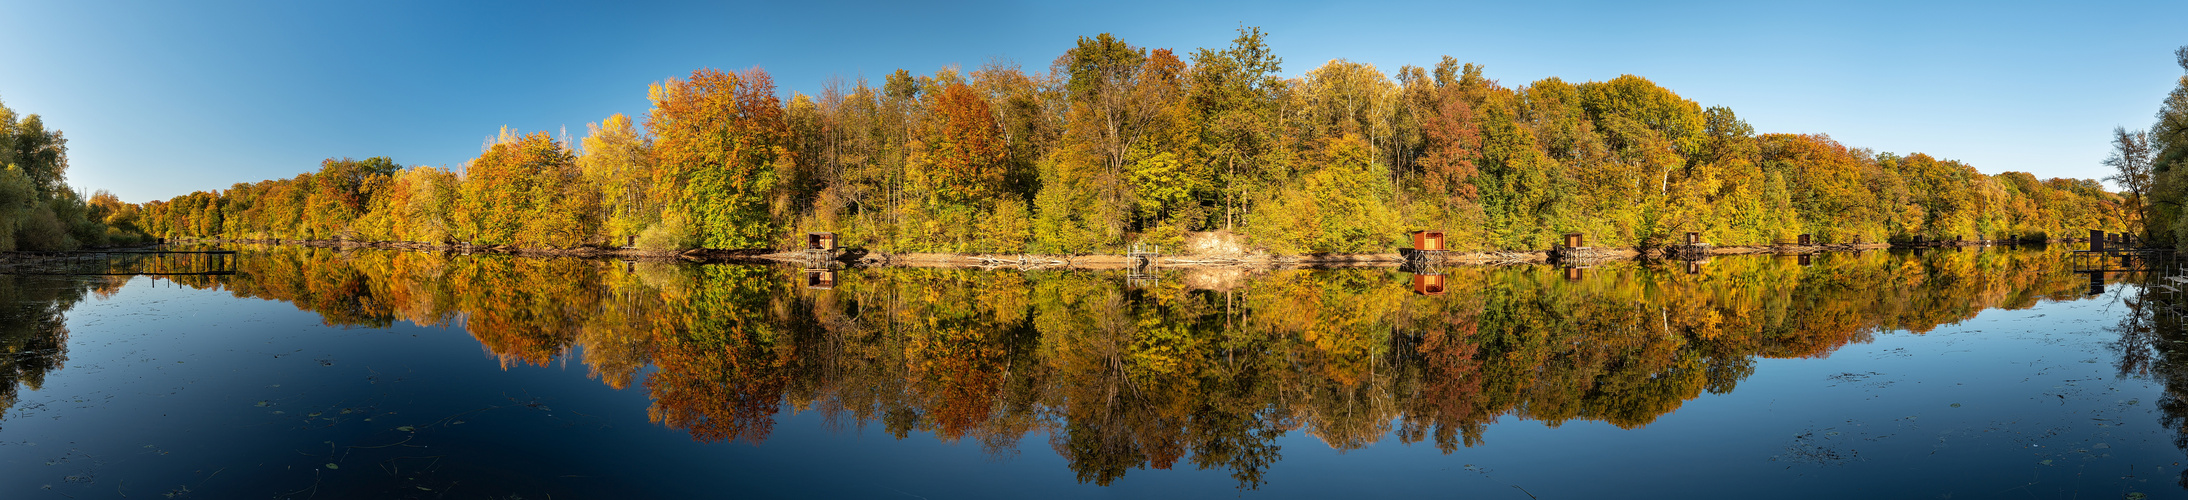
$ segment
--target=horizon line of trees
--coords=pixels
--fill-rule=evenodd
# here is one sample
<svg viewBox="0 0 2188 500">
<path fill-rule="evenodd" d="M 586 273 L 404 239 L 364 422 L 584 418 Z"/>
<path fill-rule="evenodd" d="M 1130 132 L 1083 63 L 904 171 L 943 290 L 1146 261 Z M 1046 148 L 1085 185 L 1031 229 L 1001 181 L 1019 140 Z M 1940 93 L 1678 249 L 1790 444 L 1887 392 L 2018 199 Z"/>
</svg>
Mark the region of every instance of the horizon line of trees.
<svg viewBox="0 0 2188 500">
<path fill-rule="evenodd" d="M 1042 74 L 1004 61 L 917 76 L 899 69 L 879 83 L 831 81 L 818 95 L 780 95 L 765 70 L 700 70 L 650 86 L 651 110 L 642 120 L 616 114 L 590 126 L 582 141 L 505 129 L 461 168 L 404 167 L 387 158 L 326 160 L 316 172 L 134 205 L 129 222 L 160 238 L 402 241 L 531 247 L 634 246 L 657 249 L 794 247 L 802 231 L 834 231 L 844 245 L 899 252 L 1090 253 L 1142 242 L 1177 245 L 1195 231 L 1234 231 L 1273 252 L 1376 252 L 1405 246 L 1411 230 L 1446 230 L 1452 249 L 1547 249 L 1561 233 L 1579 232 L 1606 246 L 1662 246 L 1691 230 L 1720 245 L 1769 244 L 1812 233 L 1822 243 L 1924 239 L 2049 238 L 2094 229 L 2120 231 L 2149 217 L 2093 179 L 2039 179 L 2021 171 L 1988 176 L 1959 161 L 1849 147 L 1820 134 L 1758 134 L 1728 108 L 1702 106 L 1638 76 L 1574 84 L 1554 77 L 1510 88 L 1447 56 L 1431 67 L 1405 66 L 1393 72 L 1339 58 L 1290 79 L 1258 28 L 1242 28 L 1230 47 L 1179 52 L 1134 46 L 1107 34 L 1081 38 Z"/>
</svg>

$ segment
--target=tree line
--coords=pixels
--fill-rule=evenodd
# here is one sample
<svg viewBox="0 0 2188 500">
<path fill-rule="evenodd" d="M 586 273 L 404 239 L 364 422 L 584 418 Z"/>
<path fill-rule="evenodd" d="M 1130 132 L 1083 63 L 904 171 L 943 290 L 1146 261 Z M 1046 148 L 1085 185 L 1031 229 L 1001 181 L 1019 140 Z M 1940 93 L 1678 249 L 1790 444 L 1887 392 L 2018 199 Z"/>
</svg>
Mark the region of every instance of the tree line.
<svg viewBox="0 0 2188 500">
<path fill-rule="evenodd" d="M 2162 100 L 2153 125 L 2146 129 L 2129 130 L 2124 127 L 2116 127 L 2112 135 L 2112 152 L 2103 162 L 2115 169 L 2115 174 L 2106 179 L 2117 183 L 2130 206 L 2131 222 L 2136 232 L 2156 244 L 2169 247 L 2188 246 L 2188 216 L 2183 216 L 2183 203 L 2188 201 L 2188 74 L 2177 78 L 2176 87 Z M 2188 45 L 2175 49 L 2175 62 L 2188 73 Z"/>
<path fill-rule="evenodd" d="M 785 407 L 878 428 L 899 440 L 918 433 L 1007 453 L 1031 435 L 1045 434 L 1081 480 L 1105 485 L 1134 469 L 1184 467 L 1229 471 L 1245 488 L 1260 484 L 1265 469 L 1281 458 L 1276 440 L 1297 431 L 1343 451 L 1387 440 L 1436 446 L 1446 452 L 1482 444 L 1492 424 L 1514 418 L 1553 425 L 1596 420 L 1628 429 L 1648 424 L 1702 395 L 1728 393 L 1756 370 L 1757 359 L 1815 357 L 1892 332 L 1923 333 L 1994 308 L 2026 308 L 2044 301 L 2085 300 L 2087 281 L 2064 271 L 2065 252 L 1984 250 L 1822 254 L 1806 265 L 1791 257 L 1724 257 L 1691 272 L 1680 263 L 1613 262 L 1574 280 L 1547 265 L 1450 269 L 1447 296 L 1416 296 L 1405 286 L 1411 275 L 1387 269 L 1273 271 L 1242 287 L 1195 289 L 1175 278 L 1150 287 L 1126 286 L 1118 272 L 874 268 L 841 270 L 832 290 L 809 289 L 797 268 L 705 265 L 270 246 L 244 246 L 233 276 L 173 276 L 176 284 L 292 303 L 333 325 L 383 327 L 399 322 L 460 326 L 506 367 L 580 365 L 607 386 L 647 392 L 651 419 L 702 441 L 764 441 Z"/>
<path fill-rule="evenodd" d="M 1725 107 L 1703 107 L 1637 75 L 1575 84 L 1554 77 L 1510 87 L 1453 58 L 1391 71 L 1339 58 L 1290 78 L 1258 28 L 1244 28 L 1228 47 L 1180 52 L 1132 45 L 1109 34 L 1081 38 L 1042 73 L 1004 62 L 917 75 L 899 69 L 878 81 L 831 81 L 816 94 L 780 93 L 765 70 L 700 70 L 650 86 L 651 110 L 641 119 L 616 114 L 591 125 L 581 141 L 504 129 L 477 157 L 454 169 L 399 165 L 387 158 L 326 160 L 317 172 L 144 203 L 131 222 L 162 238 L 400 241 L 551 248 L 636 246 L 654 249 L 791 247 L 806 231 L 834 231 L 847 245 L 891 252 L 1081 253 L 1111 251 L 1133 242 L 1177 245 L 1195 231 L 1230 231 L 1274 252 L 1377 252 L 1405 246 L 1410 230 L 1446 230 L 1455 249 L 1542 249 L 1572 231 L 1609 246 L 1661 246 L 1693 231 L 1720 245 L 1770 244 L 1812 233 L 1822 243 L 1941 239 L 2052 238 L 2094 228 L 2120 231 L 2138 217 L 2124 198 L 2091 179 L 2041 179 L 2018 171 L 1986 176 L 1965 163 L 1918 153 L 1883 153 L 1844 145 L 1822 135 L 1760 133 Z"/>
<path fill-rule="evenodd" d="M 34 114 L 22 115 L 0 103 L 0 251 L 65 251 L 87 246 L 134 243 L 143 239 L 143 235 L 130 227 L 109 227 L 107 220 L 124 212 L 131 212 L 125 218 L 133 219 L 137 208 L 104 191 L 88 197 L 66 185 L 67 141 L 61 130 L 48 130 L 41 115 Z"/>
</svg>

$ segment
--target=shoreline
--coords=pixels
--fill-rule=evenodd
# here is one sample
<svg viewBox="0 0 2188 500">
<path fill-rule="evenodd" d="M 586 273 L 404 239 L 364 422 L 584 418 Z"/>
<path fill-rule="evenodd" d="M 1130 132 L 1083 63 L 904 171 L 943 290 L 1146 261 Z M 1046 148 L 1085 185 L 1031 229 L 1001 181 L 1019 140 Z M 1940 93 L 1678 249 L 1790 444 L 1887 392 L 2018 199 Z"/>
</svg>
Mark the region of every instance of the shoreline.
<svg viewBox="0 0 2188 500">
<path fill-rule="evenodd" d="M 518 248 L 504 245 L 484 246 L 412 242 L 367 242 L 347 240 L 192 239 L 167 241 L 167 245 L 199 243 L 281 245 L 342 249 L 372 248 L 471 254 L 475 253 L 538 257 L 612 258 L 628 260 L 678 260 L 703 263 L 814 263 L 803 250 L 749 249 L 694 249 L 681 251 L 588 247 L 565 249 Z M 871 267 L 949 268 L 1009 268 L 1122 269 L 1130 267 L 1131 257 L 1119 254 L 1056 255 L 1043 254 L 945 253 L 886 253 L 855 249 L 838 249 L 833 255 L 836 264 Z M 1347 268 L 1402 267 L 1409 263 L 1408 250 L 1386 253 L 1271 255 L 1267 254 L 1161 255 L 1154 257 L 1154 265 L 1173 268 Z M 1701 250 L 1705 256 L 1774 254 L 1792 255 L 1899 248 L 1924 248 L 1974 246 L 2009 246 L 2017 242 L 1965 241 L 1961 242 L 1928 242 L 1919 246 L 1878 243 L 1853 244 L 1709 246 Z M 1489 266 L 1552 263 L 1556 260 L 1556 250 L 1444 252 L 1435 264 L 1454 266 Z M 1595 248 L 1588 262 L 1635 260 L 1676 260 L 1681 247 Z M 2075 240 L 2051 240 L 2021 244 L 2050 244 Z"/>
</svg>

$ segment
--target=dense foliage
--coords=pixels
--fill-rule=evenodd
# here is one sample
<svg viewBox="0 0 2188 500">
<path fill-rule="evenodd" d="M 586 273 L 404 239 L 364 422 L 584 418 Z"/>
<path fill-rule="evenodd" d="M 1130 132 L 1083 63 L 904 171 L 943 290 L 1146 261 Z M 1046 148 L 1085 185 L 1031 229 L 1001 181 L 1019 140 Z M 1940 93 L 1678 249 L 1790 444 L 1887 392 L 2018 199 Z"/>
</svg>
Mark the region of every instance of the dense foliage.
<svg viewBox="0 0 2188 500">
<path fill-rule="evenodd" d="M 87 198 L 64 183 L 67 166 L 67 140 L 61 131 L 47 129 L 39 114 L 20 115 L 0 104 L 0 251 L 38 251 L 71 250 L 84 246 L 102 246 L 112 243 L 133 243 L 143 236 L 125 221 L 135 220 L 136 208 L 103 191 Z"/>
<path fill-rule="evenodd" d="M 1924 332 L 1996 309 L 2085 298 L 2087 280 L 2069 271 L 2067 252 L 1991 250 L 1822 254 L 1808 267 L 1792 256 L 1726 257 L 1688 271 L 1682 263 L 1618 262 L 1595 267 L 1576 281 L 1548 265 L 1451 269 L 1447 296 L 1409 294 L 1407 274 L 1386 269 L 1273 271 L 1251 280 L 1194 288 L 1174 273 L 1152 287 L 1128 287 L 1117 272 L 1057 271 L 1014 272 L 889 268 L 840 270 L 832 290 L 809 289 L 798 269 L 263 246 L 244 248 L 232 275 L 173 276 L 174 283 L 293 303 L 332 324 L 383 327 L 397 322 L 460 326 L 505 365 L 582 366 L 608 386 L 647 392 L 653 420 L 704 441 L 765 441 L 781 411 L 812 411 L 902 438 L 915 432 L 1007 452 L 1031 436 L 1044 435 L 1084 482 L 1107 483 L 1137 468 L 1190 467 L 1231 471 L 1246 486 L 1280 458 L 1278 437 L 1302 432 L 1338 449 L 1356 449 L 1384 440 L 1428 443 L 1447 451 L 1481 444 L 1490 425 L 1509 418 L 1556 424 L 1594 420 L 1628 428 L 1649 424 L 1705 393 L 1728 393 L 1754 372 L 1758 358 L 1818 357 L 1889 332 Z"/>
<path fill-rule="evenodd" d="M 2151 240 L 2173 246 L 2188 246 L 2188 216 L 2183 216 L 2183 203 L 2188 203 L 2188 74 L 2178 78 L 2176 86 L 2161 102 L 2155 123 L 2147 130 L 2128 131 L 2123 128 L 2115 130 L 2112 155 L 2105 160 L 2107 164 L 2116 168 L 2119 173 L 2109 179 L 2120 183 L 2128 193 L 2144 195 L 2138 207 L 2146 216 L 2144 230 Z M 2176 63 L 2188 72 L 2188 45 L 2175 50 Z"/>
<path fill-rule="evenodd" d="M 635 245 L 663 249 L 787 247 L 804 231 L 835 231 L 848 245 L 884 251 L 1081 253 L 1111 251 L 1133 242 L 1176 244 L 1190 231 L 1226 230 L 1247 235 L 1255 245 L 1282 253 L 1389 251 L 1416 229 L 1446 229 L 1457 249 L 1541 249 L 1569 231 L 1610 246 L 1658 246 L 1692 230 L 1721 245 L 1768 244 L 1811 233 L 1822 243 L 1916 239 L 2048 238 L 2092 229 L 2119 230 L 2144 217 L 2093 180 L 2038 179 L 2026 173 L 1981 174 L 1967 164 L 1922 154 L 1879 153 L 1847 146 L 1822 135 L 1760 134 L 1725 107 L 1705 107 L 1635 75 L 1578 84 L 1552 78 L 1510 87 L 1485 77 L 1481 67 L 1447 57 L 1430 67 L 1405 66 L 1392 72 L 1340 58 L 1287 79 L 1260 30 L 1248 28 L 1229 47 L 1184 53 L 1139 47 L 1107 34 L 1079 40 L 1041 74 L 1003 63 L 916 76 L 900 69 L 879 82 L 829 83 L 817 96 L 793 93 L 784 101 L 765 71 L 702 71 L 655 85 L 643 126 L 622 115 L 607 117 L 576 143 L 507 132 L 456 174 L 427 166 L 393 170 L 386 159 L 327 161 L 318 173 L 147 203 L 142 225 L 167 238 L 390 240 L 551 247 Z"/>
</svg>

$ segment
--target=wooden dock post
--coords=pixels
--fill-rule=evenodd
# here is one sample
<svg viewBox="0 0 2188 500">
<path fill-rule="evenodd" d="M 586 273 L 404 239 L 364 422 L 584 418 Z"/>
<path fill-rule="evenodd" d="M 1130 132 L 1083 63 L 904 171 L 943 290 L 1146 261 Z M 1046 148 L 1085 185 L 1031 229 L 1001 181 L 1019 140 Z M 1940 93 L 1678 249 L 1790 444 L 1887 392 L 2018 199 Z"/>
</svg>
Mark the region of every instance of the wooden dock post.
<svg viewBox="0 0 2188 500">
<path fill-rule="evenodd" d="M 2106 235 L 2104 231 L 2100 230 L 2090 230 L 2090 246 L 2089 250 L 2095 252 L 2101 252 L 2105 251 L 2105 243 Z"/>
</svg>

